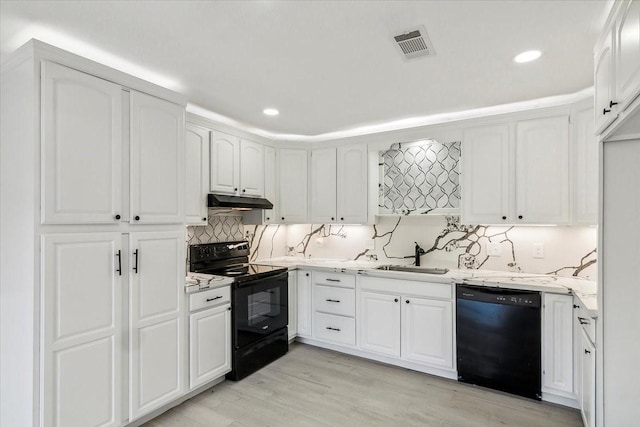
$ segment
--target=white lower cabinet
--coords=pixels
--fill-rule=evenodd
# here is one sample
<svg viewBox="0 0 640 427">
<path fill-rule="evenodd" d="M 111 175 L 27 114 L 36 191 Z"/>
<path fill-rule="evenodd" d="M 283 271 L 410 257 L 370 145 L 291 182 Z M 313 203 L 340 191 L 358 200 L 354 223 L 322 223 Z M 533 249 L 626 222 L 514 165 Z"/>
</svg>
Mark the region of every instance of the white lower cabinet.
<svg viewBox="0 0 640 427">
<path fill-rule="evenodd" d="M 439 301 L 422 298 L 406 297 L 403 302 L 402 317 L 402 357 L 407 360 L 444 368 L 453 368 L 453 320 L 452 301 Z"/>
<path fill-rule="evenodd" d="M 184 374 L 182 370 L 186 355 L 185 328 L 183 324 L 184 268 L 178 260 L 184 260 L 184 232 L 167 231 L 131 233 L 130 240 L 129 349 L 130 378 L 129 397 L 130 420 L 133 420 L 158 408 L 180 396 L 183 392 L 182 379 Z"/>
<path fill-rule="evenodd" d="M 454 331 L 453 321 L 452 285 L 366 277 L 362 277 L 358 286 L 358 299 L 359 303 L 357 319 L 358 327 L 358 347 L 363 350 L 439 369 L 452 370 L 454 361 L 453 352 Z"/>
<path fill-rule="evenodd" d="M 580 381 L 581 386 L 580 397 L 580 404 L 583 421 L 586 427 L 595 427 L 595 382 L 596 360 L 596 349 L 583 330 L 581 330 L 580 340 L 581 344 L 580 349 L 581 364 Z"/>
<path fill-rule="evenodd" d="M 43 237 L 44 258 L 42 327 L 44 340 L 42 352 L 43 370 L 43 426 L 81 427 L 96 426 L 118 426 L 121 420 L 121 384 L 124 374 L 121 363 L 122 319 L 122 279 L 118 254 L 122 255 L 122 235 L 118 233 L 49 234 Z"/>
<path fill-rule="evenodd" d="M 189 351 L 190 373 L 189 378 L 190 390 L 203 385 L 231 371 L 231 307 L 229 303 L 216 307 L 189 314 Z"/>
<path fill-rule="evenodd" d="M 297 277 L 298 271 L 289 271 L 288 274 L 288 337 L 290 341 L 295 338 L 297 334 L 298 321 L 297 318 L 297 300 Z"/>
<path fill-rule="evenodd" d="M 298 270 L 297 275 L 297 335 L 303 337 L 312 337 L 312 319 L 313 315 L 312 298 L 312 286 L 311 271 Z"/>
<path fill-rule="evenodd" d="M 574 399 L 574 389 L 573 350 L 574 346 L 573 335 L 573 297 L 569 295 L 544 294 L 543 354 L 542 366 L 543 370 L 542 391 Z"/>
<path fill-rule="evenodd" d="M 401 309 L 400 300 L 400 296 L 361 291 L 359 300 L 360 308 L 358 319 L 359 329 L 359 347 L 364 350 L 394 357 L 400 357 L 400 341 L 401 319 L 400 313 Z"/>
</svg>

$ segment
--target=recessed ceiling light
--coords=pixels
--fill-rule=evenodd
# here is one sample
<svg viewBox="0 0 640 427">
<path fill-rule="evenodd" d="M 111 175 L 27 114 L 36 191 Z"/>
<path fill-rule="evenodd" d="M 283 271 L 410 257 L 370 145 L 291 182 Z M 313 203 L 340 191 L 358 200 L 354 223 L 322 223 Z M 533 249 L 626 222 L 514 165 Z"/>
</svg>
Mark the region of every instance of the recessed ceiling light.
<svg viewBox="0 0 640 427">
<path fill-rule="evenodd" d="M 537 50 L 530 50 L 532 51 L 528 51 L 521 53 L 514 57 L 514 61 L 518 63 L 524 63 L 532 61 L 537 59 L 541 56 L 541 52 Z"/>
<path fill-rule="evenodd" d="M 277 109 L 271 108 L 267 108 L 263 110 L 263 112 L 264 114 L 270 116 L 276 116 L 280 113 L 279 112 Z"/>
</svg>

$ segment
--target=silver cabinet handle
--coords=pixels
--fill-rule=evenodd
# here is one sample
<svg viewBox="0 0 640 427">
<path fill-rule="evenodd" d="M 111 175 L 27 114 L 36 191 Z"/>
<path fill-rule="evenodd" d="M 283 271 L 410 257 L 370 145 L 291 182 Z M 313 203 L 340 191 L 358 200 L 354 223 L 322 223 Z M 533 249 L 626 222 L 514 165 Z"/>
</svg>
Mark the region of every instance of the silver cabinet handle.
<svg viewBox="0 0 640 427">
<path fill-rule="evenodd" d="M 330 299 L 326 299 L 327 302 L 333 302 L 338 303 L 342 302 L 340 300 Z"/>
</svg>

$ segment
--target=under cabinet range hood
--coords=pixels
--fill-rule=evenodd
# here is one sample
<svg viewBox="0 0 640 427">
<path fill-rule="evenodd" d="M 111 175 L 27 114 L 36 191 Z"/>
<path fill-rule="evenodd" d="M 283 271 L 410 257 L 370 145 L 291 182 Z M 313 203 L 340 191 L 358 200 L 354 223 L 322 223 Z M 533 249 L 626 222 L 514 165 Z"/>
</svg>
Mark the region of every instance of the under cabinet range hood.
<svg viewBox="0 0 640 427">
<path fill-rule="evenodd" d="M 265 198 L 260 198 L 212 194 L 208 194 L 207 201 L 207 206 L 210 208 L 229 208 L 242 210 L 247 209 L 273 209 L 273 204 Z"/>
</svg>

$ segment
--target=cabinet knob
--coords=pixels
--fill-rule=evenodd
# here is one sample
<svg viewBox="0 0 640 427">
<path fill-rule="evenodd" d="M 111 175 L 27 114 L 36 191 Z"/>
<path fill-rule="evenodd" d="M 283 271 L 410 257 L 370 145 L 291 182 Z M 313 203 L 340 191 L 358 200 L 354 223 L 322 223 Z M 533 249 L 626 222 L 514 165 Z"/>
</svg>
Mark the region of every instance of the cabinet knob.
<svg viewBox="0 0 640 427">
<path fill-rule="evenodd" d="M 590 351 L 586 349 L 584 349 L 584 353 L 587 354 L 591 354 L 591 351 Z"/>
<path fill-rule="evenodd" d="M 207 221 L 207 218 L 205 217 L 202 218 L 203 221 Z"/>
<path fill-rule="evenodd" d="M 518 219 L 523 219 L 523 217 L 524 216 L 520 215 L 519 214 Z"/>
<path fill-rule="evenodd" d="M 116 220 L 120 220 L 121 219 L 121 215 L 117 214 L 116 213 L 115 218 Z"/>
<path fill-rule="evenodd" d="M 133 218 L 137 221 L 140 220 L 140 216 L 137 215 Z"/>
<path fill-rule="evenodd" d="M 508 218 L 506 216 L 502 216 L 502 219 L 505 220 Z"/>
<path fill-rule="evenodd" d="M 309 274 L 310 273 L 305 273 L 305 277 L 306 275 L 308 278 Z"/>
<path fill-rule="evenodd" d="M 282 220 L 285 220 L 285 217 L 281 217 Z"/>
<path fill-rule="evenodd" d="M 409 304 L 410 302 L 411 301 L 407 299 L 405 302 L 407 303 L 405 304 Z"/>
<path fill-rule="evenodd" d="M 238 188 L 234 188 L 234 192 L 237 192 L 238 190 Z"/>
<path fill-rule="evenodd" d="M 603 115 L 605 115 L 610 112 L 612 111 L 609 109 L 604 108 L 603 111 Z"/>
<path fill-rule="evenodd" d="M 332 222 L 334 219 L 334 217 L 331 217 Z"/>
<path fill-rule="evenodd" d="M 246 191 L 246 189 L 243 189 L 242 192 L 245 193 Z"/>
<path fill-rule="evenodd" d="M 397 303 L 399 301 L 398 298 L 395 298 L 394 301 L 395 302 Z"/>
<path fill-rule="evenodd" d="M 344 217 L 341 217 L 340 220 L 343 221 L 344 221 Z"/>
<path fill-rule="evenodd" d="M 266 220 L 270 220 L 270 217 L 266 217 Z"/>
<path fill-rule="evenodd" d="M 618 103 L 616 102 L 610 101 L 609 106 L 611 108 L 616 105 L 618 105 Z"/>
</svg>

